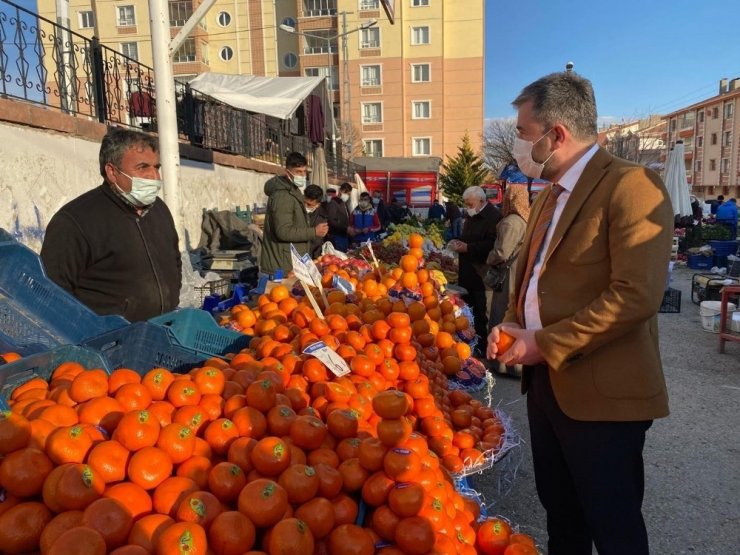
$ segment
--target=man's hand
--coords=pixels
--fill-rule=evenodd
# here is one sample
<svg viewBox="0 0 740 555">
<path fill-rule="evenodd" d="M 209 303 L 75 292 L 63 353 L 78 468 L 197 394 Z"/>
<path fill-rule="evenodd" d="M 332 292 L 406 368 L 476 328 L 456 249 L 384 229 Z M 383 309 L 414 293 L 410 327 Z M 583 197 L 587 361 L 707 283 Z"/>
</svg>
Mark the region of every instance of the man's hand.
<svg viewBox="0 0 740 555">
<path fill-rule="evenodd" d="M 354 237 L 357 233 L 357 231 L 353 228 L 349 227 L 347 230 L 347 234 L 350 236 Z"/>
<path fill-rule="evenodd" d="M 328 232 L 329 228 L 328 224 L 326 223 L 319 223 L 315 228 L 315 233 L 317 237 L 321 237 L 322 238 L 326 236 Z"/>
<path fill-rule="evenodd" d="M 543 362 L 544 359 L 535 339 L 535 334 L 536 330 L 529 330 L 523 329 L 516 324 L 509 323 L 502 326 L 498 326 L 494 328 L 488 338 L 488 343 L 487 354 L 489 358 L 495 358 L 505 365 L 523 364 L 521 365 L 534 365 Z M 502 330 L 514 338 L 514 342 L 511 347 L 498 357 L 496 345 L 499 339 L 499 331 Z"/>
<path fill-rule="evenodd" d="M 461 241 L 458 241 L 458 248 L 457 252 L 460 253 L 467 253 L 468 251 L 468 244 Z"/>
<path fill-rule="evenodd" d="M 361 231 L 364 235 L 365 234 L 369 232 L 369 228 L 363 228 L 362 227 Z"/>
</svg>

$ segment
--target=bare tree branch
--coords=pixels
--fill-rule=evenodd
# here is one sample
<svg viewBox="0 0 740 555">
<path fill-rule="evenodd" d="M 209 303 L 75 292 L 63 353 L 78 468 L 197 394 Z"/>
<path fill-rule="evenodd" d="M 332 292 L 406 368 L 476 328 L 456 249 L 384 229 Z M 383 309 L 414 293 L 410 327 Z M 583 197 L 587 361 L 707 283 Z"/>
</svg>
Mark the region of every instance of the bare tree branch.
<svg viewBox="0 0 740 555">
<path fill-rule="evenodd" d="M 514 137 L 516 136 L 516 121 L 513 119 L 496 119 L 487 121 L 484 131 L 483 137 L 482 156 L 485 163 L 494 174 L 498 175 L 503 168 L 509 164 L 514 163 L 513 150 Z"/>
</svg>

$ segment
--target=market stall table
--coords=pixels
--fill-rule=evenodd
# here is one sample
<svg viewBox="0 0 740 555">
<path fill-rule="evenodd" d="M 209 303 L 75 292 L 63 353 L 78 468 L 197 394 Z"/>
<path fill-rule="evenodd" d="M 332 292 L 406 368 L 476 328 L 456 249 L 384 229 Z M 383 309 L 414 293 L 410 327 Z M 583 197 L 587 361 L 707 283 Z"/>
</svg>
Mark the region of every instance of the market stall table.
<svg viewBox="0 0 740 555">
<path fill-rule="evenodd" d="M 736 341 L 740 342 L 740 334 L 731 332 L 727 330 L 727 309 L 729 300 L 732 295 L 740 294 L 740 285 L 724 286 L 721 291 L 721 307 L 720 318 L 719 341 L 719 352 L 724 353 L 725 341 Z"/>
</svg>

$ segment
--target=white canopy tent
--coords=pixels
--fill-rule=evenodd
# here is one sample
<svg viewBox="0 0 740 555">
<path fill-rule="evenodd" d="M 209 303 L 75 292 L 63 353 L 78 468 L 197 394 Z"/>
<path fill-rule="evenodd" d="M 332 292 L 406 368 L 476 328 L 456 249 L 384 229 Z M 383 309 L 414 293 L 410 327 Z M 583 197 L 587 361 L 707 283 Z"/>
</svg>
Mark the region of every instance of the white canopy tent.
<svg viewBox="0 0 740 555">
<path fill-rule="evenodd" d="M 674 215 L 681 217 L 686 216 L 691 216 L 693 213 L 691 205 L 688 182 L 686 177 L 686 173 L 684 157 L 684 145 L 682 141 L 678 141 L 674 147 L 670 150 L 666 163 L 665 184 L 672 202 Z"/>
<path fill-rule="evenodd" d="M 325 118 L 325 129 L 331 130 L 333 124 L 333 111 L 328 99 L 325 77 L 271 77 L 244 75 L 232 75 L 208 72 L 201 74 L 189 81 L 189 85 L 196 90 L 234 107 L 284 120 L 291 118 L 302 103 L 312 94 L 316 94 L 322 98 Z"/>
</svg>

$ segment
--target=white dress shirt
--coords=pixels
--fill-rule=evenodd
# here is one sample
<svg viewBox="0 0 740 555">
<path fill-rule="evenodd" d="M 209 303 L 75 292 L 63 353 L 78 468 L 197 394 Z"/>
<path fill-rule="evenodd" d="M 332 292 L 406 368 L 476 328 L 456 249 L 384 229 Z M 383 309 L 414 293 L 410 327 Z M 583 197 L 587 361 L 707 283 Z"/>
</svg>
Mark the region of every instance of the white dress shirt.
<svg viewBox="0 0 740 555">
<path fill-rule="evenodd" d="M 595 144 L 569 169 L 557 183 L 564 189 L 557 199 L 553 217 L 544 239 L 538 258 L 533 269 L 525 297 L 524 308 L 524 313 L 526 328 L 535 330 L 543 328 L 540 316 L 538 289 L 538 282 L 544 256 L 548 249 L 556 226 L 573 189 L 580 178 L 587 164 L 598 150 L 599 146 Z"/>
</svg>

